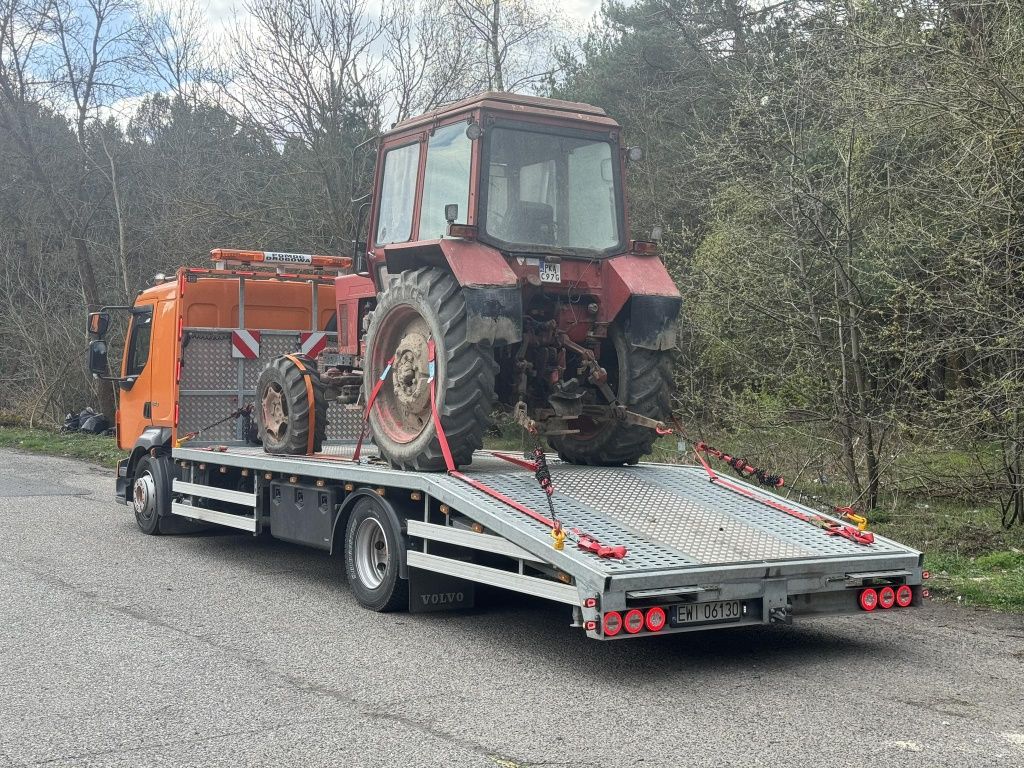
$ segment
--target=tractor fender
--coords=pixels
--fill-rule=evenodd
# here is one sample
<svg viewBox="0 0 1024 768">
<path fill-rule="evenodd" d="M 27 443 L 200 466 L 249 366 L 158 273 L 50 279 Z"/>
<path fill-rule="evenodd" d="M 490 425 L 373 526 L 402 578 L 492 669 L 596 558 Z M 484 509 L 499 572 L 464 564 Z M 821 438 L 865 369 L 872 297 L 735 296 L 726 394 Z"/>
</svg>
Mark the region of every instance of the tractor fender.
<svg viewBox="0 0 1024 768">
<path fill-rule="evenodd" d="M 522 340 L 522 297 L 518 278 L 499 250 L 477 241 L 457 239 L 444 239 L 435 241 L 389 246 L 384 249 L 388 271 L 393 274 L 423 265 L 446 266 L 463 289 L 466 302 L 469 342 L 499 345 L 514 343 Z"/>
<path fill-rule="evenodd" d="M 335 519 L 332 530 L 330 554 L 333 555 L 339 534 L 343 536 L 351 510 L 358 501 L 363 498 L 371 498 L 384 511 L 392 526 L 403 542 L 407 542 L 406 533 L 406 527 L 390 503 L 370 488 L 360 488 L 347 495 L 341 506 Z M 407 553 L 405 548 L 400 548 L 399 553 L 400 562 L 399 573 L 401 578 L 408 579 Z"/>
<path fill-rule="evenodd" d="M 139 459 L 154 448 L 169 447 L 171 438 L 171 429 L 164 427 L 147 427 L 138 438 L 128 458 L 118 462 L 118 474 L 116 480 L 116 495 L 119 501 L 128 504 L 128 493 L 134 479 L 134 471 Z"/>
<path fill-rule="evenodd" d="M 663 263 L 655 257 L 626 254 L 605 260 L 602 271 L 603 314 L 609 321 L 624 312 L 626 336 L 633 345 L 651 350 L 666 350 L 677 348 L 677 332 L 676 323 L 681 306 L 681 295 Z"/>
</svg>

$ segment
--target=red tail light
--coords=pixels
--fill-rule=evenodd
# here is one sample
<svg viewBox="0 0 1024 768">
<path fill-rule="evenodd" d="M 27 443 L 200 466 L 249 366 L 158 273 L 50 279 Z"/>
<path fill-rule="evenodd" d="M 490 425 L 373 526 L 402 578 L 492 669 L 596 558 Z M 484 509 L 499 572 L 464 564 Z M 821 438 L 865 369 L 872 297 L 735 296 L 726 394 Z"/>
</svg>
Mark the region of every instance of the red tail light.
<svg viewBox="0 0 1024 768">
<path fill-rule="evenodd" d="M 859 604 L 862 610 L 870 612 L 874 610 L 878 604 L 878 594 L 875 589 L 871 588 L 861 591 L 859 598 Z"/>
<path fill-rule="evenodd" d="M 596 631 L 597 625 L 597 621 L 589 620 L 585 622 L 584 627 L 586 631 Z"/>
<path fill-rule="evenodd" d="M 634 634 L 638 633 L 643 629 L 645 622 L 643 613 L 637 609 L 632 609 L 626 613 L 623 621 L 624 627 L 627 633 Z"/>
<path fill-rule="evenodd" d="M 887 586 L 878 591 L 878 602 L 880 607 L 884 609 L 889 609 L 895 604 L 896 600 L 895 591 L 889 586 Z"/>
<path fill-rule="evenodd" d="M 908 585 L 901 585 L 896 591 L 895 596 L 897 604 L 901 607 L 906 607 L 911 604 L 913 597 L 913 593 L 912 588 Z"/>
<path fill-rule="evenodd" d="M 659 607 L 652 607 L 646 612 L 645 623 L 646 628 L 653 633 L 659 631 L 665 626 L 666 620 L 666 615 L 664 610 Z"/>
<path fill-rule="evenodd" d="M 925 569 L 922 573 L 922 578 L 926 580 L 930 579 L 930 572 L 926 570 Z"/>
<path fill-rule="evenodd" d="M 604 635 L 607 637 L 614 637 L 622 630 L 622 616 L 617 612 L 613 611 L 604 614 L 603 623 Z"/>
<path fill-rule="evenodd" d="M 922 589 L 921 594 L 923 598 L 930 598 L 930 590 L 926 589 Z"/>
</svg>

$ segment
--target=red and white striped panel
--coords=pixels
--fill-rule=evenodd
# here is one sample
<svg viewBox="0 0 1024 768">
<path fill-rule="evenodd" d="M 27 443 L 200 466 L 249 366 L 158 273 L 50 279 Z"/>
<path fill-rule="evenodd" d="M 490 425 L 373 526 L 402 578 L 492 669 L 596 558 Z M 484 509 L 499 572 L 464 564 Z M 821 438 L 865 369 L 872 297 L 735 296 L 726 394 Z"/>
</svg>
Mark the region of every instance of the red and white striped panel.
<svg viewBox="0 0 1024 768">
<path fill-rule="evenodd" d="M 299 334 L 300 338 L 300 352 L 312 358 L 317 358 L 326 347 L 327 343 L 327 336 L 326 332 L 302 332 Z"/>
<path fill-rule="evenodd" d="M 260 353 L 260 348 L 261 332 L 257 330 L 239 329 L 232 331 L 231 339 L 232 343 L 232 357 L 252 360 L 258 358 Z"/>
</svg>

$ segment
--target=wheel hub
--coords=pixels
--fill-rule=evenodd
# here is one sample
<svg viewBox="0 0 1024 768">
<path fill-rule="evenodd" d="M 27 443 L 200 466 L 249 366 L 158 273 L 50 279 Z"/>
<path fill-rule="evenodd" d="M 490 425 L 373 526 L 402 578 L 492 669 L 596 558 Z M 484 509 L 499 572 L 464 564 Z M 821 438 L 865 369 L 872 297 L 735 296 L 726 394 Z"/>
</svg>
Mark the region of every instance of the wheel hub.
<svg viewBox="0 0 1024 768">
<path fill-rule="evenodd" d="M 376 589 L 382 583 L 387 569 L 389 556 L 386 536 L 380 523 L 372 517 L 368 517 L 360 522 L 356 530 L 353 555 L 355 568 L 360 582 L 365 586 L 371 589 Z"/>
<path fill-rule="evenodd" d="M 147 518 L 155 513 L 156 501 L 156 486 L 152 475 L 147 472 L 136 478 L 133 488 L 133 507 L 136 514 Z"/>
<path fill-rule="evenodd" d="M 263 423 L 266 431 L 279 439 L 288 419 L 285 411 L 283 394 L 279 386 L 272 384 L 264 393 L 261 404 L 262 408 Z"/>
<path fill-rule="evenodd" d="M 425 413 L 429 402 L 429 382 L 428 341 L 424 334 L 417 330 L 410 330 L 401 339 L 396 351 L 392 382 L 397 403 L 406 414 L 413 417 Z"/>
</svg>

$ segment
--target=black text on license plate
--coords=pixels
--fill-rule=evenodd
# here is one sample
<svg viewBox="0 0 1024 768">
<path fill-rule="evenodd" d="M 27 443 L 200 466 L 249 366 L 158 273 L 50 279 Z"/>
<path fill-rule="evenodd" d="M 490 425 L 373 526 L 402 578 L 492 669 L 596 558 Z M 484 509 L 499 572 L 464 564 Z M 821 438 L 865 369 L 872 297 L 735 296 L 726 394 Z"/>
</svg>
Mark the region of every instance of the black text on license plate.
<svg viewBox="0 0 1024 768">
<path fill-rule="evenodd" d="M 676 620 L 678 624 L 697 624 L 738 621 L 743 618 L 744 612 L 742 602 L 737 600 L 686 604 L 677 607 Z"/>
</svg>

